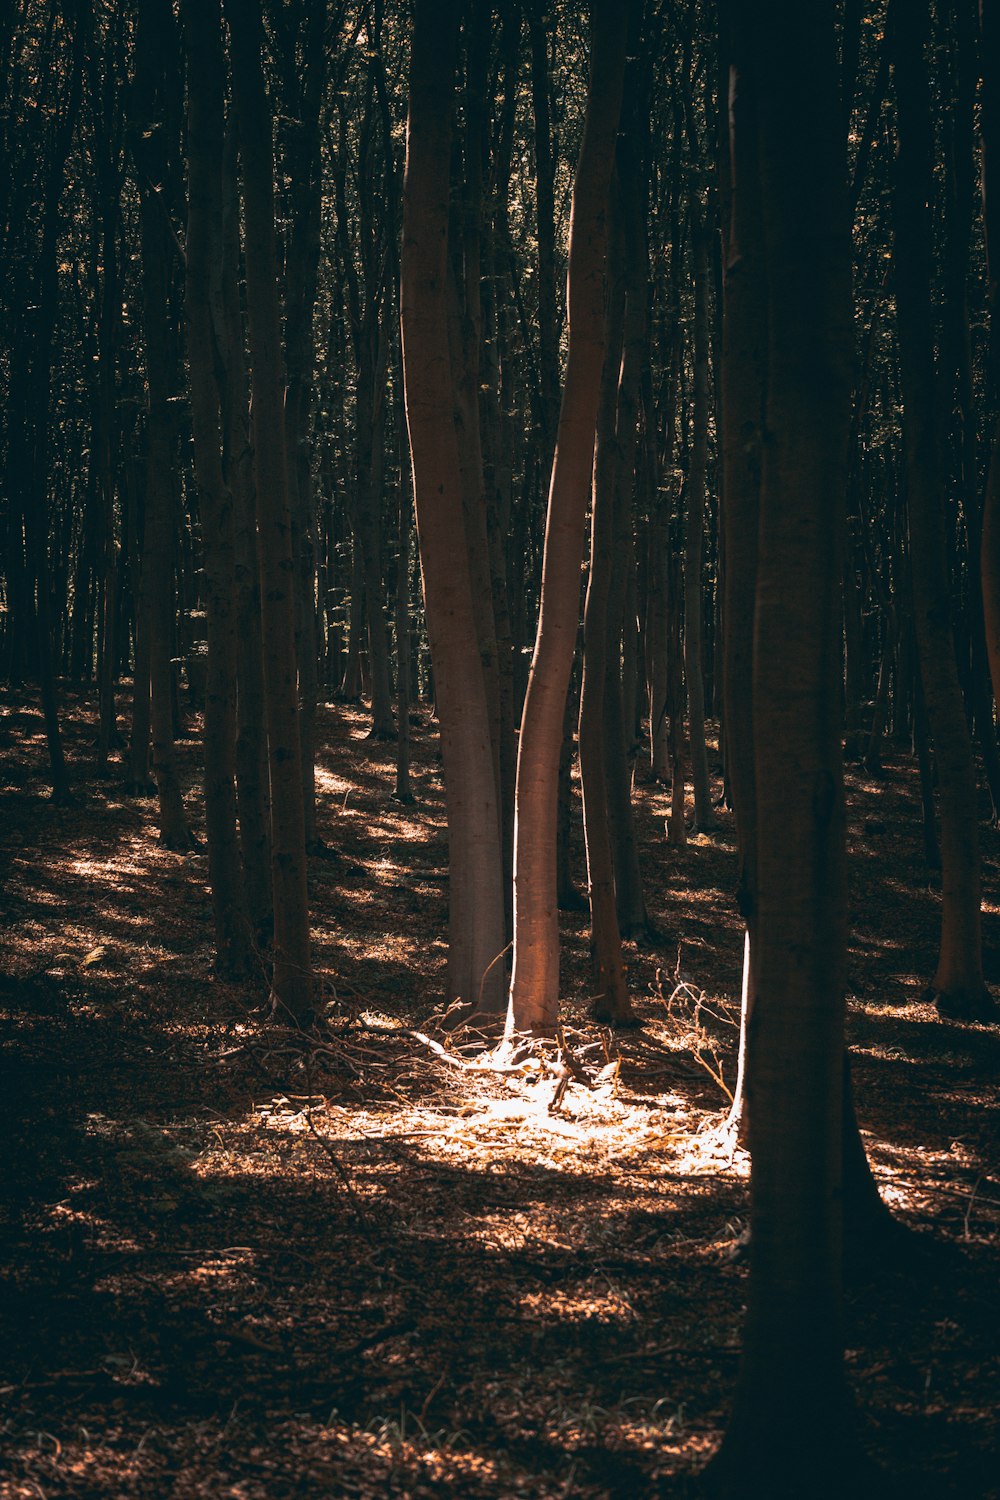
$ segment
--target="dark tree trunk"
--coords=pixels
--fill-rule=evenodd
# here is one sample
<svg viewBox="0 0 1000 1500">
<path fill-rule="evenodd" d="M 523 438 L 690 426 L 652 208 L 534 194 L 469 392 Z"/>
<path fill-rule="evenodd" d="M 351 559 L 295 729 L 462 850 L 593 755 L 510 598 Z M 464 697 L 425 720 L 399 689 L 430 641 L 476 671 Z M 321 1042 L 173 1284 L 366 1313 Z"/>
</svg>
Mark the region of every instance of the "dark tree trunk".
<svg viewBox="0 0 1000 1500">
<path fill-rule="evenodd" d="M 851 362 L 850 245 L 839 118 L 833 3 L 804 8 L 785 0 L 763 16 L 743 19 L 732 58 L 742 87 L 754 92 L 767 293 L 767 444 L 763 446 L 752 690 L 756 832 L 756 924 L 751 952 L 756 996 L 746 1058 L 751 1156 L 751 1274 L 741 1371 L 730 1426 L 709 1475 L 717 1495 L 836 1496 L 868 1480 L 854 1433 L 843 1367 L 840 1322 L 844 984 L 846 941 L 846 865 L 840 735 L 841 552 L 846 502 L 846 468 Z"/>
<path fill-rule="evenodd" d="M 187 57 L 188 218 L 186 240 L 186 320 L 192 406 L 192 422 L 206 593 L 207 663 L 204 720 L 206 827 L 218 968 L 232 978 L 243 974 L 247 969 L 249 939 L 237 829 L 236 754 L 237 616 L 236 612 L 233 498 L 224 476 L 222 457 L 222 418 L 219 381 L 222 368 L 222 181 L 225 77 L 219 0 L 183 0 L 182 11 Z"/>
<path fill-rule="evenodd" d="M 272 990 L 275 1011 L 302 1025 L 312 1016 L 312 981 L 294 619 L 294 569 L 291 514 L 286 479 L 280 327 L 274 211 L 274 179 L 271 113 L 262 71 L 263 38 L 258 0 L 228 0 L 226 12 L 230 27 L 233 85 L 238 115 L 244 203 L 246 275 L 252 389 L 254 468 L 259 534 L 264 653 L 263 660 L 271 807 L 271 853 L 274 935 Z"/>
<path fill-rule="evenodd" d="M 896 299 L 915 628 L 926 707 L 937 767 L 940 798 L 942 874 L 942 922 L 939 961 L 930 990 L 943 1014 L 972 1017 L 992 1013 L 983 983 L 976 777 L 950 621 L 946 536 L 938 412 L 940 390 L 934 356 L 931 223 L 928 205 L 932 196 L 933 143 L 929 86 L 924 50 L 929 30 L 928 0 L 893 4 L 890 15 L 899 129 L 895 198 L 895 236 Z"/>
</svg>

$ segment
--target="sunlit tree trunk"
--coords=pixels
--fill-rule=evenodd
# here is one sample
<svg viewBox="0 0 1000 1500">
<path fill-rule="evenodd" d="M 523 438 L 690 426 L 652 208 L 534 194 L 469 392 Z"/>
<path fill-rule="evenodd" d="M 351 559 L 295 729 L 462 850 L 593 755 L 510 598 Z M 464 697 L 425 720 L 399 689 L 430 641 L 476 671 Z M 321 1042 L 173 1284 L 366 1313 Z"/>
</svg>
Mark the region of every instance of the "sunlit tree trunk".
<svg viewBox="0 0 1000 1500">
<path fill-rule="evenodd" d="M 417 0 L 412 42 L 401 270 L 401 318 L 404 382 L 425 606 L 443 755 L 449 840 L 450 896 L 448 996 L 489 1011 L 502 1007 L 504 933 L 501 850 L 489 710 L 478 641 L 467 548 L 455 542 L 465 536 L 462 481 L 453 411 L 455 398 L 448 341 L 448 214 L 450 183 L 451 128 L 448 102 L 453 94 L 459 8 L 456 0 Z"/>
<path fill-rule="evenodd" d="M 604 349 L 604 284 L 609 190 L 620 110 L 625 56 L 625 30 L 611 0 L 593 0 L 591 66 L 584 131 L 574 189 L 569 248 L 567 368 L 550 489 L 544 553 L 540 617 L 521 726 L 515 804 L 514 909 L 514 954 L 508 1023 L 513 1029 L 546 1032 L 556 1025 L 559 984 L 559 937 L 556 898 L 556 810 L 559 757 L 565 704 L 578 626 L 579 585 Z"/>
</svg>

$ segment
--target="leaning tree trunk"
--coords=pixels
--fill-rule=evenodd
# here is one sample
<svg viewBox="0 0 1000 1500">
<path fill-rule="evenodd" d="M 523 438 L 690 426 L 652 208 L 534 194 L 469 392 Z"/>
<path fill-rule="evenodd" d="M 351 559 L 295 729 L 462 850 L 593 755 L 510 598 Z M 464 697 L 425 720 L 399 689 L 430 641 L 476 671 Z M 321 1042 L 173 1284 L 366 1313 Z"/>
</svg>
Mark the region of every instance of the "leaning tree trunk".
<svg viewBox="0 0 1000 1500">
<path fill-rule="evenodd" d="M 567 368 L 550 489 L 544 551 L 540 614 L 521 726 L 515 799 L 514 910 L 514 953 L 508 1022 L 511 1029 L 549 1032 L 556 1025 L 559 985 L 559 936 L 556 897 L 556 812 L 559 760 L 565 704 L 578 627 L 579 585 L 604 349 L 604 285 L 609 191 L 621 102 L 625 57 L 625 30 L 612 0 L 593 0 L 591 65 L 583 139 L 574 187 L 569 250 Z"/>
<path fill-rule="evenodd" d="M 304 813 L 298 710 L 294 617 L 294 566 L 284 447 L 283 390 L 274 211 L 274 181 L 271 113 L 262 71 L 263 35 L 258 0 L 227 0 L 233 82 L 239 125 L 244 207 L 247 304 L 251 361 L 254 464 L 259 536 L 264 653 L 263 660 L 271 802 L 271 856 L 274 932 L 272 998 L 275 1010 L 302 1024 L 312 1016 L 312 988 Z"/>
<path fill-rule="evenodd" d="M 753 681 L 757 872 L 757 916 L 752 958 L 757 998 L 748 1043 L 749 1132 L 752 1161 L 750 1282 L 742 1364 L 731 1422 L 711 1474 L 720 1495 L 839 1496 L 864 1479 L 843 1368 L 840 1323 L 844 982 L 846 943 L 846 850 L 840 735 L 840 595 L 851 362 L 850 248 L 837 89 L 834 3 L 805 7 L 783 0 L 745 28 L 756 88 L 760 181 L 768 296 L 767 444 L 763 448 Z"/>
<path fill-rule="evenodd" d="M 404 189 L 401 283 L 402 359 L 425 607 L 443 755 L 449 844 L 450 889 L 448 995 L 490 1012 L 502 1008 L 504 931 L 501 848 L 489 710 L 478 639 L 465 534 L 462 479 L 454 417 L 455 394 L 449 353 L 447 299 L 451 131 L 448 103 L 453 93 L 459 7 L 458 0 L 416 0 L 410 70 L 410 95 Z"/>
<path fill-rule="evenodd" d="M 938 426 L 939 389 L 934 354 L 934 323 L 931 300 L 933 270 L 931 224 L 933 140 L 929 86 L 924 50 L 929 30 L 929 8 L 925 0 L 891 7 L 899 136 L 894 207 L 894 238 L 897 322 L 915 627 L 927 713 L 936 760 L 940 801 L 942 876 L 942 923 L 939 962 L 929 991 L 943 1015 L 978 1018 L 992 1012 L 983 982 L 977 790 L 974 763 L 950 620 L 943 482 Z"/>
</svg>

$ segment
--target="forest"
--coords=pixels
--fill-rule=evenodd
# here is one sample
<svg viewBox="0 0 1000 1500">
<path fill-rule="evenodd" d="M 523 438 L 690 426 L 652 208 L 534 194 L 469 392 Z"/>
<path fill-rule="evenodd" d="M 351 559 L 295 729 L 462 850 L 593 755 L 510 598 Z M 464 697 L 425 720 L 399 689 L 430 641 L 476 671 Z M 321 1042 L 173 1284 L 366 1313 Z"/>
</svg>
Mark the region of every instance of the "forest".
<svg viewBox="0 0 1000 1500">
<path fill-rule="evenodd" d="M 1000 1498 L 1000 740 L 1000 2 L 986 0 L 2 0 L 0 15 L 0 1093 L 5 1115 L 0 1227 L 0 1500 L 339 1497 L 776 1500 Z"/>
</svg>

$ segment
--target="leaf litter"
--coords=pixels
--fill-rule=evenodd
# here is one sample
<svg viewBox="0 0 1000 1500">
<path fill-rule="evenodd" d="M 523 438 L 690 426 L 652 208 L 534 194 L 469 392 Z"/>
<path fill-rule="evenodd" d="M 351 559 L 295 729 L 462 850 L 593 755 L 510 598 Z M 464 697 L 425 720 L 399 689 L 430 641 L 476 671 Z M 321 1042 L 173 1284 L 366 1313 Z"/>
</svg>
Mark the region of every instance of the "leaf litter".
<svg viewBox="0 0 1000 1500">
<path fill-rule="evenodd" d="M 735 1063 L 742 936 L 731 898 L 734 836 L 724 809 L 719 833 L 676 852 L 661 839 L 666 792 L 637 782 L 639 830 L 658 947 L 626 949 L 642 1032 L 613 1035 L 587 1021 L 587 926 L 577 914 L 564 915 L 564 1031 L 546 1046 L 500 1048 L 440 1011 L 447 896 L 440 777 L 429 723 L 414 732 L 415 808 L 391 802 L 392 748 L 366 743 L 363 715 L 342 705 L 323 710 L 320 823 L 331 854 L 311 863 L 311 899 L 323 1011 L 308 1039 L 262 1022 L 263 985 L 229 986 L 213 976 L 206 864 L 158 848 L 152 808 L 89 776 L 89 703 L 75 700 L 67 717 L 67 749 L 83 801 L 57 812 L 44 795 L 37 708 L 9 694 L 2 701 L 0 1007 L 8 1142 L 0 1294 L 0 1497 L 91 1497 L 473 1496 L 606 1497 L 680 1493 L 719 1440 L 735 1378 L 746 1283 L 747 1159 L 724 1130 Z M 937 900 L 920 865 L 913 771 L 902 759 L 877 783 L 852 781 L 850 1032 L 861 1123 L 882 1191 L 902 1220 L 954 1252 L 945 1269 L 915 1277 L 889 1268 L 848 1294 L 848 1365 L 870 1450 L 918 1495 L 996 1495 L 992 1456 L 999 1396 L 997 1029 L 942 1022 L 919 994 L 934 955 Z M 198 823 L 198 746 L 179 744 L 190 815 Z M 1000 979 L 1000 914 L 986 901 L 988 977 Z M 985 828 L 987 897 L 996 891 L 1000 841 Z"/>
</svg>

